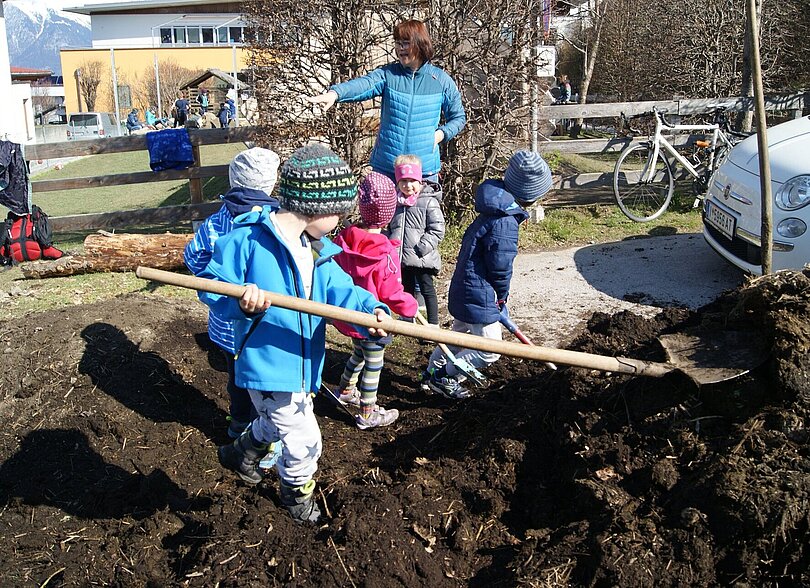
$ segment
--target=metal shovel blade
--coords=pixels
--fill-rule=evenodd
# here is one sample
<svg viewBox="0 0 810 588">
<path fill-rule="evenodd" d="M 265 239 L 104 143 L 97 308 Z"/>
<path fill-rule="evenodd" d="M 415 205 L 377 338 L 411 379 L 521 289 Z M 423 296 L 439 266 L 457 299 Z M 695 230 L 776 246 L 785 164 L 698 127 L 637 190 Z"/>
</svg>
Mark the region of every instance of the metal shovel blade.
<svg viewBox="0 0 810 588">
<path fill-rule="evenodd" d="M 669 362 L 699 384 L 711 384 L 726 381 L 745 374 L 762 364 L 770 352 L 761 333 L 749 331 L 720 331 L 695 334 L 671 334 L 663 335 L 658 338 L 666 352 Z"/>
</svg>

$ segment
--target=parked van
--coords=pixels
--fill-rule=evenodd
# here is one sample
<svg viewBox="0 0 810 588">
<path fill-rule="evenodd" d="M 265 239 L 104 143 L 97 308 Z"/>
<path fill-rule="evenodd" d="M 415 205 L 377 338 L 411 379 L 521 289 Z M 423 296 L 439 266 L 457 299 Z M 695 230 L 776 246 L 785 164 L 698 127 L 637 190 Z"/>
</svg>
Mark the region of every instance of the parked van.
<svg viewBox="0 0 810 588">
<path fill-rule="evenodd" d="M 110 113 L 86 112 L 82 113 L 74 113 L 68 115 L 67 129 L 67 140 L 76 140 L 102 138 L 122 135 L 120 127 L 116 125 L 114 115 Z"/>
</svg>

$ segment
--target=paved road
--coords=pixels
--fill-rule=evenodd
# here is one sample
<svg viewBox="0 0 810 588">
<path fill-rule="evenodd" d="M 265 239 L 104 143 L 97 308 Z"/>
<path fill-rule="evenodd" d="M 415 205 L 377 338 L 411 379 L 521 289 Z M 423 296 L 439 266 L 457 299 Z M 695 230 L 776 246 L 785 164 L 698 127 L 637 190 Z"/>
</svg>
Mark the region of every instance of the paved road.
<svg viewBox="0 0 810 588">
<path fill-rule="evenodd" d="M 669 236 L 641 238 L 563 250 L 521 255 L 516 259 L 509 303 L 511 314 L 522 330 L 531 336 L 536 344 L 554 347 L 564 345 L 595 311 L 613 312 L 628 309 L 644 316 L 654 316 L 662 307 L 675 306 L 696 309 L 714 300 L 724 291 L 735 288 L 742 283 L 744 274 L 721 259 L 705 242 L 701 234 L 678 234 Z"/>
</svg>

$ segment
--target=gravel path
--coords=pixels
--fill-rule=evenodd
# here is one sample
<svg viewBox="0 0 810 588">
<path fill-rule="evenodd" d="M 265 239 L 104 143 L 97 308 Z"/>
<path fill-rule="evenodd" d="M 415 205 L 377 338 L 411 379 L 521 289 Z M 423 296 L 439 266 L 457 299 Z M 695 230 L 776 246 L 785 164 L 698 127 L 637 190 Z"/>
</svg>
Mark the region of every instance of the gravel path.
<svg viewBox="0 0 810 588">
<path fill-rule="evenodd" d="M 721 259 L 705 242 L 701 234 L 679 234 L 669 236 L 642 238 L 561 250 L 519 255 L 516 260 L 509 303 L 511 316 L 524 332 L 532 338 L 535 344 L 554 347 L 563 346 L 596 310 L 612 313 L 627 309 L 645 316 L 654 316 L 662 307 L 675 306 L 696 309 L 714 300 L 724 291 L 735 288 L 743 282 L 744 274 Z"/>
</svg>

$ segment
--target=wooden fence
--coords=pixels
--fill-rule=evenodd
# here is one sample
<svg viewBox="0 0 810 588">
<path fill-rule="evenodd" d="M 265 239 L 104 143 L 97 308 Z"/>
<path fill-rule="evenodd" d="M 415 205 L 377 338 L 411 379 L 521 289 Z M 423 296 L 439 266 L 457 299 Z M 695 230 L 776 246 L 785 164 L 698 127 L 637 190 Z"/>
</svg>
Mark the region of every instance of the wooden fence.
<svg viewBox="0 0 810 588">
<path fill-rule="evenodd" d="M 202 219 L 220 208 L 221 202 L 203 203 L 202 178 L 228 177 L 228 164 L 201 166 L 200 146 L 249 141 L 252 136 L 252 127 L 240 127 L 221 129 L 188 129 L 194 156 L 194 165 L 184 170 L 149 171 L 63 179 L 32 181 L 32 194 L 53 191 L 188 179 L 191 203 L 186 205 L 50 218 L 54 232 L 63 232 L 109 228 L 122 228 L 163 223 L 174 223 Z M 29 145 L 25 145 L 25 156 L 28 161 L 147 150 L 145 134 L 100 139 Z"/>
<path fill-rule="evenodd" d="M 33 193 L 103 186 L 109 186 L 183 179 L 189 179 L 191 204 L 187 205 L 52 218 L 53 230 L 60 232 L 106 228 L 123 228 L 163 223 L 180 223 L 204 218 L 220 207 L 220 202 L 203 203 L 201 178 L 228 177 L 228 165 L 201 166 L 200 146 L 248 141 L 253 135 L 253 127 L 223 129 L 190 129 L 189 133 L 193 147 L 195 164 L 188 169 L 157 172 L 141 172 L 32 182 Z M 610 118 L 622 115 L 632 116 L 651 112 L 654 107 L 674 115 L 687 115 L 709 113 L 722 106 L 731 112 L 754 109 L 751 98 L 730 97 L 714 99 L 693 99 L 622 103 L 574 104 L 542 107 L 539 114 L 541 119 Z M 92 140 L 29 145 L 25 147 L 26 160 L 36 160 L 146 150 L 146 139 L 144 135 L 136 135 Z M 614 137 L 605 139 L 559 140 L 543 142 L 539 145 L 540 152 L 581 153 L 602 153 L 619 152 L 628 145 L 645 139 L 629 137 Z M 810 109 L 810 91 L 765 98 L 768 111 L 790 112 L 796 118 Z M 581 174 L 564 179 L 556 188 L 598 186 L 610 182 L 611 174 Z M 671 142 L 676 145 L 685 145 L 694 139 L 687 135 L 680 135 Z"/>
</svg>

